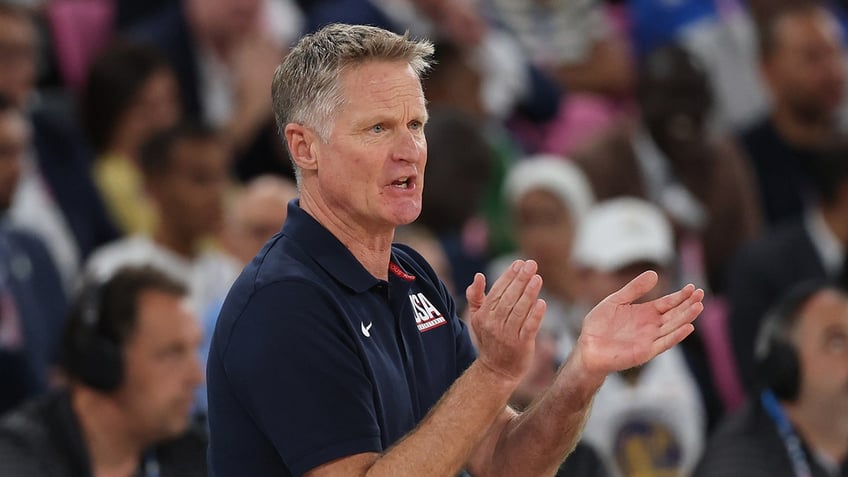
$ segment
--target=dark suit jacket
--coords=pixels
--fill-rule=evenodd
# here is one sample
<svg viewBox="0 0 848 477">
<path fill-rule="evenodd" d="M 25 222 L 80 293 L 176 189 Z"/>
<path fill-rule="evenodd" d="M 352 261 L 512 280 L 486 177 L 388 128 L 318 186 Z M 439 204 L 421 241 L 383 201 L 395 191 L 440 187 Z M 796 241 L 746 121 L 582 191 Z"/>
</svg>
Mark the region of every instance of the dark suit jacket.
<svg viewBox="0 0 848 477">
<path fill-rule="evenodd" d="M 58 273 L 46 248 L 39 238 L 26 232 L 12 228 L 7 222 L 0 224 L 0 292 L 4 289 L 10 293 L 19 318 L 23 336 L 23 347 L 19 349 L 5 349 L 0 345 L 0 414 L 27 398 L 46 391 L 49 367 L 54 363 L 67 310 L 67 302 Z"/>
<path fill-rule="evenodd" d="M 798 219 L 781 225 L 757 241 L 742 248 L 730 266 L 727 283 L 727 296 L 730 307 L 730 314 L 728 325 L 741 379 L 749 393 L 755 388 L 753 350 L 759 326 L 765 313 L 786 293 L 794 286 L 806 280 L 827 278 L 825 269 L 802 220 Z"/>
</svg>

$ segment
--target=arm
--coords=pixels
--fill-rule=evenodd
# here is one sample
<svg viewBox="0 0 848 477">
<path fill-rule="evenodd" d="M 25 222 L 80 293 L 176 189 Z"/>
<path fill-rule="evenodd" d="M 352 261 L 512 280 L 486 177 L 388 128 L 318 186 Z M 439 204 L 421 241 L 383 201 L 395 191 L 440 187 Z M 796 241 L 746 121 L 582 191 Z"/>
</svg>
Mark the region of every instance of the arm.
<svg viewBox="0 0 848 477">
<path fill-rule="evenodd" d="M 596 306 L 587 316 L 577 345 L 550 388 L 527 412 L 517 416 L 503 414 L 471 461 L 476 475 L 552 475 L 577 442 L 595 393 L 608 373 L 642 364 L 678 343 L 695 329 L 690 323 L 702 310 L 703 291 L 689 285 L 676 292 L 654 301 L 642 304 L 631 303 L 649 291 L 657 283 L 657 274 L 647 271 Z"/>
<path fill-rule="evenodd" d="M 519 415 L 504 405 L 532 361 L 535 338 L 545 307 L 544 303 L 536 298 L 541 287 L 541 278 L 535 275 L 536 263 L 517 261 L 494 285 L 488 295 L 484 295 L 484 278 L 478 274 L 468 291 L 472 325 L 478 339 L 480 354 L 478 359 L 444 396 L 418 428 L 385 453 L 365 453 L 342 458 L 313 469 L 307 476 L 454 475 L 465 465 L 475 475 L 551 475 L 574 446 L 595 392 L 609 372 L 641 364 L 680 341 L 693 330 L 691 322 L 700 311 L 703 293 L 690 286 L 653 302 L 634 306 L 629 303 L 653 288 L 657 279 L 654 272 L 645 273 L 603 302 L 590 313 L 572 358 L 564 365 L 552 387 L 528 412 Z"/>
</svg>

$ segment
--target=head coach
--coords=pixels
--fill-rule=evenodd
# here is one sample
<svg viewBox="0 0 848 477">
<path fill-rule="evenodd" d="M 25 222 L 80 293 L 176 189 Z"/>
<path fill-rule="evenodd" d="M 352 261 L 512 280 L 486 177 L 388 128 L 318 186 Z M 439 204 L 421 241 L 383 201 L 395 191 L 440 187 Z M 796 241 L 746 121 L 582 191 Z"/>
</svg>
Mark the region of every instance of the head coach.
<svg viewBox="0 0 848 477">
<path fill-rule="evenodd" d="M 450 476 L 465 470 L 473 475 L 551 475 L 576 443 L 594 395 L 608 373 L 638 365 L 676 344 L 694 330 L 691 322 L 702 309 L 703 292 L 690 285 L 655 301 L 633 304 L 657 283 L 657 274 L 647 271 L 599 304 L 587 315 L 579 341 L 549 390 L 521 415 L 508 407 L 506 402 L 532 363 L 535 339 L 546 306 L 537 296 L 542 284 L 535 262 L 516 260 L 487 291 L 482 273 L 467 289 L 471 326 L 478 340 L 476 351 L 447 291 L 428 264 L 413 249 L 392 243 L 395 227 L 414 221 L 420 212 L 427 151 L 424 133 L 428 115 L 420 78 L 427 68 L 433 45 L 372 27 L 333 24 L 301 39 L 277 69 L 272 88 L 275 114 L 294 163 L 301 197 L 289 203 L 287 222 L 250 263 L 233 286 L 219 315 L 208 362 L 210 444 L 209 461 L 214 476 Z"/>
</svg>

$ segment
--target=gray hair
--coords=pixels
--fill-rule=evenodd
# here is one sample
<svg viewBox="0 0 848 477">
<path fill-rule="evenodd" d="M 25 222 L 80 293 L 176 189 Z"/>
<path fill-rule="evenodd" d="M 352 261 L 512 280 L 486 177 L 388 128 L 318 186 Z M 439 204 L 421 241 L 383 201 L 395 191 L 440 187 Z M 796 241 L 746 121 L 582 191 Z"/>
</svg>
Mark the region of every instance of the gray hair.
<svg viewBox="0 0 848 477">
<path fill-rule="evenodd" d="M 300 39 L 276 70 L 272 84 L 273 109 L 280 134 L 284 136 L 285 126 L 290 123 L 297 123 L 314 129 L 325 143 L 331 132 L 331 114 L 345 102 L 340 90 L 340 75 L 346 68 L 359 65 L 371 60 L 407 61 L 419 78 L 432 66 L 430 58 L 434 51 L 433 44 L 425 40 L 412 40 L 407 33 L 400 35 L 377 27 L 360 25 L 331 24 Z M 299 175 L 296 165 L 295 172 Z"/>
</svg>

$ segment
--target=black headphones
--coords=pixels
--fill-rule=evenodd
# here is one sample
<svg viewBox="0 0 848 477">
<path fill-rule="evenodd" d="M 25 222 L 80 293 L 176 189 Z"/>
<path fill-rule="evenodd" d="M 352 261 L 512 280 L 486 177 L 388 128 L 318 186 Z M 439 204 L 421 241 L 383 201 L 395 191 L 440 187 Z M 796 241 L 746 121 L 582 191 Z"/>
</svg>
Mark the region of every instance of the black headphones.
<svg viewBox="0 0 848 477">
<path fill-rule="evenodd" d="M 75 313 L 70 324 L 70 333 L 66 340 L 63 355 L 63 363 L 66 371 L 87 386 L 103 392 L 112 392 L 121 385 L 124 376 L 124 363 L 122 347 L 114 338 L 110 337 L 103 321 L 104 296 L 109 294 L 109 284 L 104 285 L 95 281 L 91 281 L 83 287 Z"/>
<path fill-rule="evenodd" d="M 837 288 L 833 283 L 825 280 L 815 280 L 802 283 L 793 288 L 767 313 L 758 333 L 755 350 L 755 367 L 761 386 L 771 390 L 779 400 L 791 402 L 796 400 L 800 391 L 802 378 L 798 354 L 795 347 L 788 338 L 788 331 L 797 321 L 801 308 L 816 294 L 823 290 Z"/>
</svg>

